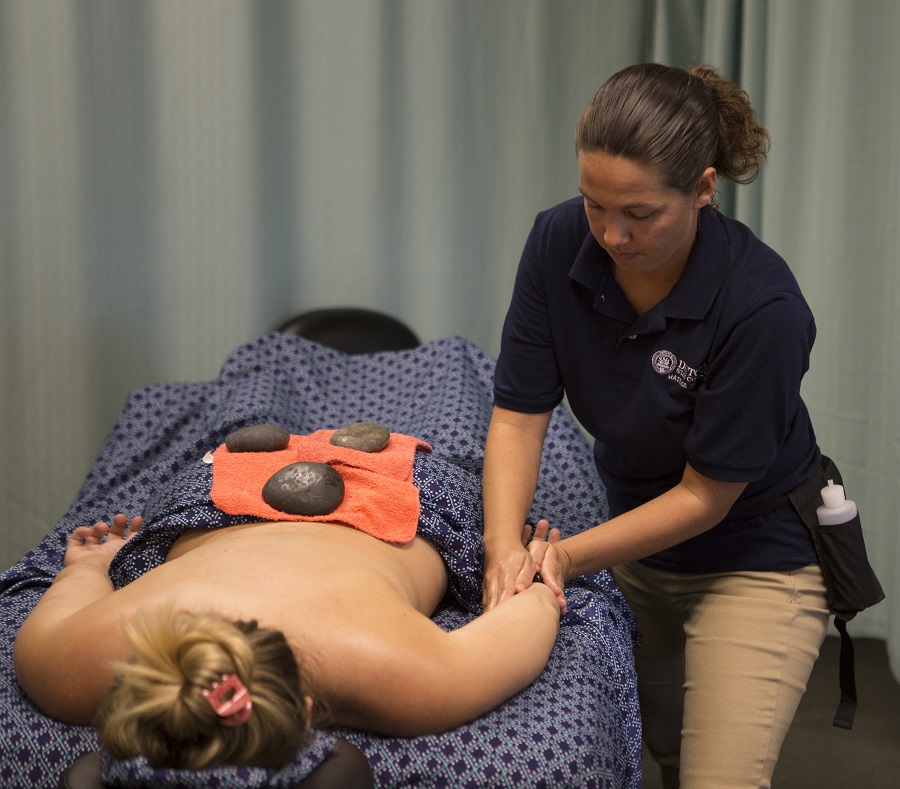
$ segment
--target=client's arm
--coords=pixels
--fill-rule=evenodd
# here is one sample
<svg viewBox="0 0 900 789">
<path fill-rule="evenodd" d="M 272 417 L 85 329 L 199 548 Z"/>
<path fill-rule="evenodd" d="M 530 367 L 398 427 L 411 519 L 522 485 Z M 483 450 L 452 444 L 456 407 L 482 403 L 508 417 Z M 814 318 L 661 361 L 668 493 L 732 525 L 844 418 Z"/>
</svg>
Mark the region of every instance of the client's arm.
<svg viewBox="0 0 900 789">
<path fill-rule="evenodd" d="M 16 676 L 23 689 L 42 710 L 52 716 L 71 723 L 90 723 L 97 703 L 109 687 L 114 673 L 108 663 L 97 663 L 97 656 L 102 655 L 111 659 L 124 658 L 124 641 L 118 627 L 102 628 L 93 620 L 90 627 L 77 615 L 89 606 L 112 594 L 114 589 L 106 573 L 113 557 L 141 526 L 141 518 L 130 521 L 122 514 L 115 516 L 111 525 L 102 522 L 77 528 L 68 540 L 63 568 L 22 626 L 16 638 L 13 655 Z"/>
<path fill-rule="evenodd" d="M 547 662 L 559 629 L 559 608 L 553 593 L 544 584 L 536 583 L 529 588 L 455 631 L 445 632 L 423 617 L 427 627 L 407 618 L 395 639 L 379 639 L 354 645 L 363 659 L 354 667 L 352 684 L 357 707 L 338 709 L 338 723 L 391 736 L 417 736 L 443 732 L 481 716 L 525 688 L 540 674 Z"/>
</svg>

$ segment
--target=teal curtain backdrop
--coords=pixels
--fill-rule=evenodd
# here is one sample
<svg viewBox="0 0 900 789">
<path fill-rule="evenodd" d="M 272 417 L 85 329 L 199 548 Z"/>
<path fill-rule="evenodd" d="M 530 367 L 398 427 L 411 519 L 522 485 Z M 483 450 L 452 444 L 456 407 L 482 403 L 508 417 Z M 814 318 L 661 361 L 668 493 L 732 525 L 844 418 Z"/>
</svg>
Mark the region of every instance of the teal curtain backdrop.
<svg viewBox="0 0 900 789">
<path fill-rule="evenodd" d="M 495 354 L 518 258 L 536 211 L 576 194 L 572 131 L 581 109 L 605 77 L 634 61 L 711 62 L 747 89 L 774 137 L 769 166 L 756 184 L 721 194 L 720 203 L 787 258 L 817 316 L 819 336 L 804 390 L 822 446 L 842 466 L 849 495 L 860 503 L 870 554 L 890 599 L 853 622 L 853 633 L 887 639 L 895 675 L 900 676 L 900 540 L 898 536 L 900 441 L 900 317 L 898 198 L 900 190 L 900 3 L 884 0 L 269 0 L 0 0 L 0 568 L 10 565 L 31 548 L 68 507 L 128 392 L 147 383 L 213 378 L 228 351 L 299 310 L 334 305 L 367 306 L 395 313 L 427 339 L 460 334 Z"/>
</svg>

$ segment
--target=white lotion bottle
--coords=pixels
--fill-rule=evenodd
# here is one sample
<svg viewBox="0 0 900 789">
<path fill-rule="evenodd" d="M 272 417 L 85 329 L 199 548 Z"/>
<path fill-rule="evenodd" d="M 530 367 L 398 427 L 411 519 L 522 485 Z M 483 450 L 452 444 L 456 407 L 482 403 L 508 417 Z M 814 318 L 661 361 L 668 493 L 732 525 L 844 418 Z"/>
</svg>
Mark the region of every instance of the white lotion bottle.
<svg viewBox="0 0 900 789">
<path fill-rule="evenodd" d="M 828 486 L 820 490 L 824 504 L 817 508 L 817 517 L 820 525 L 827 526 L 837 525 L 848 522 L 856 516 L 857 508 L 854 501 L 845 499 L 844 489 L 842 485 L 835 485 L 832 480 L 828 480 Z"/>
</svg>

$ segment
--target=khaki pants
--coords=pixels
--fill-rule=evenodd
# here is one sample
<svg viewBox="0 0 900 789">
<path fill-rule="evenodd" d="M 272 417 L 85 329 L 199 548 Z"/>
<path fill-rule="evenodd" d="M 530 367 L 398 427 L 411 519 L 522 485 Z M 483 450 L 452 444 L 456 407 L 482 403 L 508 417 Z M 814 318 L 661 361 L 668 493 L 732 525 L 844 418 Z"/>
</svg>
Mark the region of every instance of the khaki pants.
<svg viewBox="0 0 900 789">
<path fill-rule="evenodd" d="M 614 568 L 614 576 L 634 612 L 644 640 L 635 654 L 645 744 L 662 769 L 665 786 L 686 789 L 730 789 L 734 787 L 769 787 L 782 743 L 803 693 L 826 632 L 828 620 L 824 584 L 818 564 L 787 572 L 743 572 L 696 575 L 663 572 L 635 563 Z"/>
</svg>

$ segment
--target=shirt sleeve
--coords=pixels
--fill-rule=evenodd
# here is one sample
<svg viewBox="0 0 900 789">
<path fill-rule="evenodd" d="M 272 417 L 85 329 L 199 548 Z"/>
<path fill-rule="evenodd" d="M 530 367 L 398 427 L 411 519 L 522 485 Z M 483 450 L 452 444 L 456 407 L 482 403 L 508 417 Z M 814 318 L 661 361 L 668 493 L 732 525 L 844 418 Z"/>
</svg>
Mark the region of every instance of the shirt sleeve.
<svg viewBox="0 0 900 789">
<path fill-rule="evenodd" d="M 563 399 L 563 386 L 554 349 L 552 329 L 548 305 L 547 278 L 548 248 L 549 240 L 545 231 L 544 215 L 539 214 L 529 235 L 518 268 L 511 302 L 504 324 L 494 382 L 495 404 L 511 410 L 527 413 L 543 413 L 553 410 Z"/>
<path fill-rule="evenodd" d="M 803 433 L 808 424 L 800 395 L 801 379 L 807 370 L 816 330 L 811 312 L 800 294 L 786 291 L 775 294 L 750 308 L 740 321 L 736 322 L 709 363 L 705 380 L 698 394 L 693 425 L 686 438 L 685 447 L 688 462 L 702 474 L 721 481 L 754 482 L 762 478 L 779 458 L 791 458 L 793 445 L 806 449 L 809 436 Z"/>
</svg>

